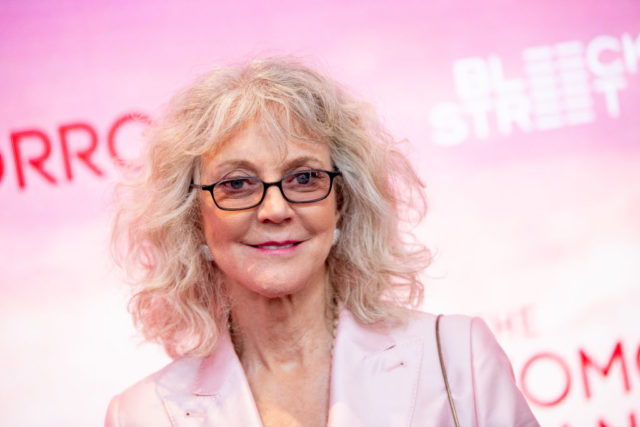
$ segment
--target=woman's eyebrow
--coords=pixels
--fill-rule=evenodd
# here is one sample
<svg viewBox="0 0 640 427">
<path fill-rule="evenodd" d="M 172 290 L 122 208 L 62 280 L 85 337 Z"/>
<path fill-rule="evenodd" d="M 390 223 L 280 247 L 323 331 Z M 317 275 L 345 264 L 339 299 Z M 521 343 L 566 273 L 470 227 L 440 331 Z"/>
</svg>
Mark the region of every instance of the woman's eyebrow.
<svg viewBox="0 0 640 427">
<path fill-rule="evenodd" d="M 284 169 L 292 169 L 301 166 L 306 166 L 321 167 L 323 166 L 321 160 L 315 157 L 311 156 L 302 156 L 289 160 L 284 163 Z"/>
<path fill-rule="evenodd" d="M 256 165 L 253 163 L 245 159 L 230 159 L 219 164 L 215 165 L 215 169 L 230 168 L 237 168 L 256 169 Z"/>
<path fill-rule="evenodd" d="M 203 181 L 216 181 L 220 179 L 223 174 L 234 169 L 239 168 L 245 169 L 253 171 L 257 174 L 256 165 L 249 161 L 245 159 L 231 159 L 223 162 L 219 164 L 211 165 L 205 168 L 202 172 L 202 177 Z"/>
<path fill-rule="evenodd" d="M 246 159 L 230 159 L 216 165 L 210 169 L 203 172 L 203 177 L 209 180 L 219 178 L 215 176 L 222 171 L 238 168 L 248 169 L 257 175 L 259 175 L 259 167 L 254 163 Z M 282 165 L 281 173 L 284 174 L 298 167 L 305 166 L 313 168 L 323 168 L 324 166 L 321 160 L 313 156 L 305 156 L 307 155 L 290 159 L 285 161 Z"/>
<path fill-rule="evenodd" d="M 307 166 L 322 167 L 322 161 L 316 157 L 312 156 L 306 156 L 306 155 L 284 161 L 282 164 L 283 173 L 287 170 L 301 166 Z M 258 168 L 256 164 L 246 159 L 230 159 L 215 166 L 215 169 L 240 168 L 244 168 L 253 170 L 257 170 Z"/>
</svg>

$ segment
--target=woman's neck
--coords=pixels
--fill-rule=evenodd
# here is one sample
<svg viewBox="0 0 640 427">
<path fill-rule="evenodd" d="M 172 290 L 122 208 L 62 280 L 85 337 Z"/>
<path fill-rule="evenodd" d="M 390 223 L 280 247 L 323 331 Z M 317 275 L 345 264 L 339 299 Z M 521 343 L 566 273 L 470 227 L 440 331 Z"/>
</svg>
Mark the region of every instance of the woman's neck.
<svg viewBox="0 0 640 427">
<path fill-rule="evenodd" d="M 333 320 L 334 315 L 333 304 L 328 284 L 326 282 L 291 295 L 274 298 L 268 298 L 250 291 L 243 287 L 236 287 L 231 294 L 231 320 L 230 324 L 231 336 L 242 364 L 247 374 L 256 369 L 292 371 L 314 366 L 330 357 L 330 353 L 333 342 Z"/>
</svg>

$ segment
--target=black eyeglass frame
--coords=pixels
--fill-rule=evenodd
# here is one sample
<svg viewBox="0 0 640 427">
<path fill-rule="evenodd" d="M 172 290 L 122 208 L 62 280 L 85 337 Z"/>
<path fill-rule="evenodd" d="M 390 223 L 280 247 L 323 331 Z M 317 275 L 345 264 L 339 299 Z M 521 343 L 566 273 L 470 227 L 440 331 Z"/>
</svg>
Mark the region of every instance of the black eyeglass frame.
<svg viewBox="0 0 640 427">
<path fill-rule="evenodd" d="M 252 209 L 260 205 L 263 201 L 269 187 L 274 186 L 278 187 L 283 198 L 290 203 L 302 204 L 318 202 L 326 198 L 331 194 L 333 183 L 335 177 L 341 175 L 341 172 L 337 170 L 331 171 L 320 169 L 304 169 L 290 172 L 282 176 L 282 177 L 279 181 L 271 182 L 264 182 L 261 178 L 254 176 L 247 176 L 223 179 L 212 184 L 208 185 L 202 185 L 191 183 L 189 188 L 197 188 L 210 193 L 214 203 L 219 209 L 227 211 L 236 211 Z M 238 179 L 240 178 L 245 178 L 256 179 L 263 184 L 263 191 L 260 200 L 254 204 L 247 207 L 239 208 L 225 208 L 219 205 L 213 194 L 215 186 Z M 322 197 L 306 201 L 297 201 L 289 199 L 286 195 L 282 187 L 283 180 L 289 176 L 295 174 L 304 173 L 306 172 L 322 172 L 328 174 L 330 178 L 330 182 L 327 194 Z"/>
</svg>

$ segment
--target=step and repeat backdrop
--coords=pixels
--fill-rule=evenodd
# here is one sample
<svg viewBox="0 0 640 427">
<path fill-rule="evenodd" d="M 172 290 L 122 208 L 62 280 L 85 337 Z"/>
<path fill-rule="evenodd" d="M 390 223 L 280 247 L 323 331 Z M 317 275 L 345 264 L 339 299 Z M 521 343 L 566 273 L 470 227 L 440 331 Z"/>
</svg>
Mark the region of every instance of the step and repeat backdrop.
<svg viewBox="0 0 640 427">
<path fill-rule="evenodd" d="M 360 97 L 372 103 L 403 146 L 426 183 L 430 210 L 415 234 L 435 251 L 434 265 L 423 275 L 426 286 L 425 311 L 478 315 L 485 318 L 511 358 L 517 382 L 543 426 L 639 426 L 640 418 L 640 5 L 636 0 L 484 1 L 387 2 L 383 1 L 252 2 L 192 1 L 9 1 L 0 2 L 0 405 L 0 425 L 100 426 L 110 397 L 170 361 L 158 347 L 140 342 L 126 311 L 128 289 L 109 255 L 112 190 L 124 163 L 138 154 L 146 125 L 159 114 L 172 93 L 212 67 L 264 55 L 294 55 L 345 84 Z"/>
</svg>

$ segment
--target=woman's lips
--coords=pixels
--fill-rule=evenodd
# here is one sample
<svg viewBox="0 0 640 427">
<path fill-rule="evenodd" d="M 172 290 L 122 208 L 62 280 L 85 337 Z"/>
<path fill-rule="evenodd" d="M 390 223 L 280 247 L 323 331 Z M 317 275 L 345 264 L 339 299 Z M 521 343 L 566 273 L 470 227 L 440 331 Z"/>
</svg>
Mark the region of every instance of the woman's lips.
<svg viewBox="0 0 640 427">
<path fill-rule="evenodd" d="M 259 250 L 262 252 L 273 253 L 287 253 L 292 251 L 303 241 L 286 240 L 288 241 L 268 241 L 253 245 L 250 246 Z"/>
<path fill-rule="evenodd" d="M 291 247 L 300 243 L 302 242 L 300 241 L 286 240 L 288 241 L 269 241 L 260 243 L 255 245 L 250 245 L 257 248 L 272 249 L 278 249 L 286 247 Z"/>
</svg>

